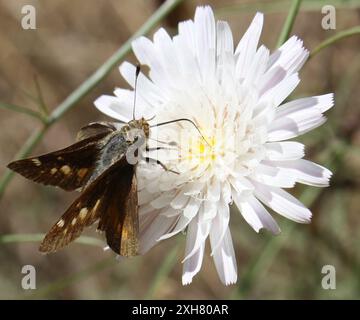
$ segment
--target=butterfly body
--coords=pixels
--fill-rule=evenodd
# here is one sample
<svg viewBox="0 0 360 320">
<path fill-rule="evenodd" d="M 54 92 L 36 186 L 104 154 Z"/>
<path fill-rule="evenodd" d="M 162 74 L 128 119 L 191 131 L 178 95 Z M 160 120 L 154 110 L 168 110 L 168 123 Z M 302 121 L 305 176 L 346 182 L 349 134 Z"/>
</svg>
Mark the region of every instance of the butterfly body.
<svg viewBox="0 0 360 320">
<path fill-rule="evenodd" d="M 82 128 L 78 134 L 77 142 L 67 148 L 36 157 L 15 161 L 9 164 L 9 168 L 32 180 L 43 184 L 56 186 L 68 191 L 77 190 L 81 192 L 79 196 L 47 233 L 40 247 L 40 251 L 46 253 L 53 252 L 65 246 L 80 236 L 84 228 L 98 222 L 98 230 L 105 232 L 107 244 L 116 253 L 125 256 L 132 256 L 138 253 L 138 232 L 139 226 L 136 169 L 136 164 L 129 163 L 126 156 L 129 149 L 138 139 L 141 133 L 147 141 L 149 134 L 149 125 L 145 118 L 133 120 L 121 126 L 107 122 L 92 123 Z"/>
<path fill-rule="evenodd" d="M 99 177 L 99 176 L 113 165 L 124 157 L 130 146 L 132 146 L 140 135 L 143 134 L 146 140 L 149 136 L 149 126 L 146 120 L 143 118 L 139 120 L 132 120 L 127 124 L 123 125 L 120 129 L 116 129 L 105 137 L 99 142 L 99 149 L 101 150 L 97 159 L 96 164 L 92 173 L 84 188 L 88 186 Z"/>
</svg>

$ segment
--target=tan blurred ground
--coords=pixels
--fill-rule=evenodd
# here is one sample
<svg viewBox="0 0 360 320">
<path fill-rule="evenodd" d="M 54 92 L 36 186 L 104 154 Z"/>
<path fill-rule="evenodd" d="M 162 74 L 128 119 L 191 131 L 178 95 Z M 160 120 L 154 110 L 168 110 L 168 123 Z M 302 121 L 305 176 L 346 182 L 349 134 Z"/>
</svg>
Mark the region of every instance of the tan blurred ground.
<svg viewBox="0 0 360 320">
<path fill-rule="evenodd" d="M 314 160 L 337 141 L 348 145 L 344 151 L 340 151 L 330 166 L 335 172 L 330 188 L 324 189 L 311 207 L 314 217 L 312 224 L 296 226 L 277 216 L 284 232 L 278 237 L 288 237 L 283 246 L 269 250 L 273 258 L 265 257 L 247 288 L 242 282 L 243 275 L 251 269 L 251 265 L 261 254 L 271 237 L 267 233 L 255 234 L 235 211 L 232 217 L 232 231 L 236 248 L 239 273 L 238 286 L 225 287 L 219 282 L 210 254 L 205 257 L 202 270 L 189 287 L 181 286 L 181 263 L 184 246 L 184 235 L 163 242 L 145 256 L 118 263 L 103 261 L 112 255 L 98 248 L 75 244 L 54 255 L 43 256 L 38 253 L 36 244 L 25 243 L 0 245 L 0 299 L 32 297 L 36 293 L 38 298 L 115 299 L 144 298 L 154 286 L 155 276 L 171 248 L 180 240 L 181 244 L 176 263 L 169 274 L 158 282 L 151 297 L 175 299 L 224 299 L 237 296 L 237 292 L 242 293 L 242 298 L 318 298 L 360 298 L 359 246 L 360 242 L 360 205 L 359 194 L 360 172 L 360 58 L 360 37 L 354 37 L 342 41 L 318 55 L 306 65 L 301 74 L 302 81 L 294 96 L 298 96 L 336 92 L 336 106 L 329 114 L 329 120 L 323 127 L 301 138 L 308 144 L 307 157 Z M 64 0 L 40 1 L 0 0 L 0 101 L 36 108 L 24 92 L 35 95 L 34 75 L 39 79 L 44 98 L 50 109 L 54 108 L 119 47 L 156 9 L 160 1 L 131 0 Z M 37 185 L 17 176 L 10 184 L 0 202 L 0 233 L 45 233 L 76 195 Z M 116 70 L 48 132 L 33 154 L 48 152 L 72 143 L 77 129 L 88 122 L 104 119 L 91 103 L 100 94 L 111 93 L 115 86 L 126 86 Z M 27 138 L 41 124 L 27 116 L 0 109 L 0 174 Z M 228 5 L 248 3 L 253 5 L 255 1 L 189 1 L 179 7 L 162 24 L 173 33 L 178 19 L 192 18 L 196 4 L 212 4 L 220 19 L 228 20 L 238 41 L 256 10 L 225 9 Z M 322 30 L 320 10 L 306 11 L 299 13 L 293 32 L 301 37 L 310 50 L 335 32 Z M 288 6 L 285 0 L 284 6 L 266 14 L 262 42 L 273 50 Z M 344 8 L 337 10 L 337 31 L 360 24 L 360 10 Z M 21 288 L 21 267 L 27 264 L 36 265 L 38 289 L 33 292 L 24 292 Z M 22 30 L 20 23 L 22 4 L 33 4 L 37 10 L 37 30 Z M 321 288 L 321 267 L 329 263 L 337 268 L 337 289 L 329 292 Z M 295 193 L 299 193 L 305 188 L 299 188 Z M 94 229 L 87 233 L 94 236 Z M 126 59 L 133 60 L 131 53 Z M 323 165 L 327 159 L 321 158 Z"/>
</svg>

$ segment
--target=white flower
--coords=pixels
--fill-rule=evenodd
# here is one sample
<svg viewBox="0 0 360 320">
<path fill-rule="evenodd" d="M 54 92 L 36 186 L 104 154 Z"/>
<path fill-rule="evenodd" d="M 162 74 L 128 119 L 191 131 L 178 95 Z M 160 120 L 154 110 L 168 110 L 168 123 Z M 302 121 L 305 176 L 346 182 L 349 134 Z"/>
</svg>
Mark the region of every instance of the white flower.
<svg viewBox="0 0 360 320">
<path fill-rule="evenodd" d="M 323 113 L 333 106 L 333 95 L 329 94 L 300 99 L 283 103 L 299 83 L 298 71 L 308 57 L 308 51 L 303 48 L 302 41 L 294 36 L 271 55 L 265 46 L 257 47 L 263 24 L 263 14 L 257 13 L 235 50 L 230 26 L 224 21 L 215 21 L 211 7 L 198 7 L 193 21 L 186 21 L 179 24 L 179 34 L 171 38 L 163 28 L 154 33 L 153 42 L 143 36 L 133 42 L 133 50 L 138 60 L 150 68 L 149 79 L 140 73 L 137 86 L 137 118 L 156 116 L 152 124 L 180 118 L 189 118 L 195 122 L 205 137 L 206 142 L 189 123 L 181 122 L 152 129 L 152 135 L 163 141 L 176 141 L 181 148 L 179 152 L 163 151 L 158 154 L 159 159 L 168 167 L 177 171 L 180 175 L 165 171 L 159 166 L 143 163 L 138 168 L 141 241 L 141 252 L 149 250 L 158 240 L 168 238 L 188 228 L 182 280 L 183 284 L 189 284 L 201 268 L 206 240 L 209 236 L 215 265 L 221 281 L 227 285 L 237 282 L 237 269 L 233 245 L 229 227 L 230 214 L 229 205 L 234 202 L 243 217 L 257 232 L 264 227 L 276 235 L 280 230 L 276 222 L 263 205 L 294 221 L 301 223 L 310 223 L 311 212 L 295 198 L 282 188 L 292 188 L 297 182 L 314 186 L 328 186 L 331 172 L 324 167 L 303 159 L 305 146 L 298 142 L 284 140 L 292 139 L 321 125 L 325 120 Z M 115 89 L 115 96 L 102 96 L 94 103 L 100 111 L 118 120 L 128 121 L 132 118 L 133 90 Z M 125 61 L 120 68 L 120 72 L 130 85 L 134 87 L 135 67 Z M 183 148 L 184 142 L 184 135 L 188 140 L 187 147 Z"/>
</svg>

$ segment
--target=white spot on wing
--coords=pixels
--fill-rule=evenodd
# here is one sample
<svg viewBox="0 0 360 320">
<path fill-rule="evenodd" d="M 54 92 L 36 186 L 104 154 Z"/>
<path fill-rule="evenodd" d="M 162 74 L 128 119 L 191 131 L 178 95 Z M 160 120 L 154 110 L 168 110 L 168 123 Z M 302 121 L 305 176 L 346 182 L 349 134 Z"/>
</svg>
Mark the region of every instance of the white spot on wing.
<svg viewBox="0 0 360 320">
<path fill-rule="evenodd" d="M 66 175 L 67 175 L 71 172 L 71 168 L 67 165 L 65 165 L 61 167 L 60 170 L 62 172 Z"/>
<path fill-rule="evenodd" d="M 57 226 L 61 228 L 63 227 L 65 222 L 64 221 L 62 218 L 61 221 L 60 219 L 57 223 Z"/>
<path fill-rule="evenodd" d="M 41 166 L 42 163 L 41 162 L 38 158 L 33 158 L 32 161 L 36 166 Z"/>
<path fill-rule="evenodd" d="M 86 207 L 81 209 L 79 214 L 80 218 L 81 219 L 83 220 L 87 216 L 88 210 Z"/>
</svg>

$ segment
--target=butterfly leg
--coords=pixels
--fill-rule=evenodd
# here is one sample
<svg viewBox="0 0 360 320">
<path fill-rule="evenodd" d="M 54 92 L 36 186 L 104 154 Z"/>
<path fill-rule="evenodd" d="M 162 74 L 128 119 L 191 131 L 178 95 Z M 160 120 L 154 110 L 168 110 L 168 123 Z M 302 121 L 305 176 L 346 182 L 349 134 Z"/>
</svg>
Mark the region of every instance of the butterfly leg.
<svg viewBox="0 0 360 320">
<path fill-rule="evenodd" d="M 151 147 L 151 148 L 147 146 L 146 145 L 145 151 L 149 152 L 149 151 L 164 150 L 177 150 L 173 148 L 159 147 Z"/>
<path fill-rule="evenodd" d="M 144 158 L 146 162 L 150 163 L 154 163 L 159 165 L 166 171 L 171 172 L 175 174 L 178 174 L 179 176 L 180 173 L 176 171 L 172 170 L 168 168 L 160 161 L 149 157 L 146 157 Z"/>
</svg>

